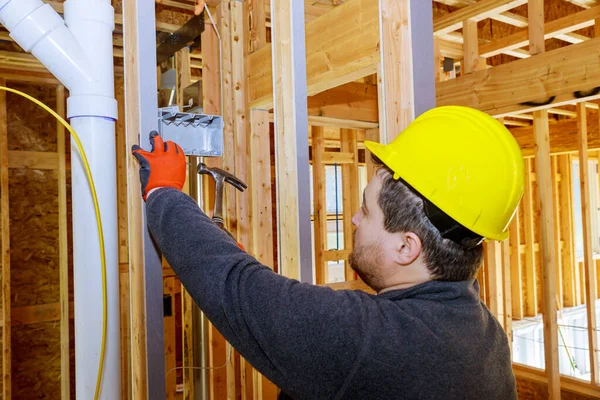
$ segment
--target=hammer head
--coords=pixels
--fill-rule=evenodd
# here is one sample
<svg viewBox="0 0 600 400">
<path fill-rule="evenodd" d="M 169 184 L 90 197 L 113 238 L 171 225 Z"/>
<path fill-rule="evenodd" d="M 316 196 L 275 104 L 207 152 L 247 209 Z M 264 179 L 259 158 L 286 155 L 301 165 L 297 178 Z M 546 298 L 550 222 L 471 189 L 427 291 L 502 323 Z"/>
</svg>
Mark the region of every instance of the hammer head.
<svg viewBox="0 0 600 400">
<path fill-rule="evenodd" d="M 216 167 L 212 168 L 207 167 L 203 162 L 198 165 L 198 174 L 202 174 L 211 175 L 216 182 L 228 182 L 237 189 L 242 192 L 247 188 L 247 185 L 242 181 L 232 174 L 222 169 Z"/>
</svg>

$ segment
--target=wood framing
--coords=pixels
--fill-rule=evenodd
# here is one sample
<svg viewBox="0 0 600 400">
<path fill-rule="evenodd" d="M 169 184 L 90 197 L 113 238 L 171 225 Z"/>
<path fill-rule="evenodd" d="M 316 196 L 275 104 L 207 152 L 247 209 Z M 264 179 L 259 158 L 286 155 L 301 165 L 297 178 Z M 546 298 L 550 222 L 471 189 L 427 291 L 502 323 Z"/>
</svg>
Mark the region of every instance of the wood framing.
<svg viewBox="0 0 600 400">
<path fill-rule="evenodd" d="M 304 35 L 304 7 L 300 2 L 289 2 L 282 0 L 271 1 L 272 35 L 279 39 L 272 45 L 274 65 L 273 83 L 271 87 L 275 87 L 274 101 L 276 152 L 278 223 L 280 271 L 285 276 L 312 283 L 312 258 L 310 224 L 309 193 L 301 189 L 309 186 L 308 140 L 307 135 L 308 130 L 306 92 L 306 65 L 311 66 L 310 57 L 305 50 Z M 252 55 L 260 54 L 266 49 L 271 50 L 270 46 L 266 46 Z M 318 22 L 329 15 L 329 13 L 313 22 Z M 323 36 L 324 41 L 331 40 Z"/>
<path fill-rule="evenodd" d="M 11 367 L 11 300 L 10 247 L 10 219 L 9 210 L 8 139 L 7 116 L 7 100 L 6 92 L 2 90 L 0 94 L 0 210 L 0 228 L 1 240 L 0 255 L 2 279 L 2 369 L 3 373 L 2 378 L 2 399 L 11 399 L 11 378 L 12 374 Z M 0 77 L 0 86 L 6 86 L 6 80 Z"/>
<path fill-rule="evenodd" d="M 548 377 L 548 383 L 549 399 L 561 399 L 560 390 L 560 380 L 558 360 L 558 346 L 557 311 L 555 291 L 556 287 L 556 272 L 557 264 L 553 231 L 554 227 L 554 219 L 551 169 L 548 118 L 547 110 L 534 111 L 534 129 L 537 148 L 535 160 L 536 164 L 536 182 L 538 191 L 537 202 L 540 211 L 541 229 L 542 274 L 544 306 L 543 310 L 544 320 L 544 342 L 546 370 Z"/>
<path fill-rule="evenodd" d="M 533 217 L 535 204 L 533 200 L 532 162 L 530 158 L 525 161 L 525 184 L 523 200 L 524 220 L 524 234 L 526 246 L 525 270 L 526 282 L 526 288 L 527 298 L 525 304 L 525 315 L 531 317 L 537 315 L 538 311 L 537 302 L 538 297 L 536 281 L 536 260 L 534 246 L 535 239 L 534 232 L 534 221 Z"/>
<path fill-rule="evenodd" d="M 558 106 L 580 100 L 587 100 L 600 97 L 595 91 L 595 87 L 600 87 L 600 59 L 595 55 L 600 44 L 600 38 L 595 38 L 588 41 L 547 52 L 528 58 L 480 71 L 457 78 L 437 83 L 437 105 L 464 105 L 474 107 L 497 117 L 508 115 L 517 111 L 522 112 Z M 509 80 L 511 85 L 505 85 Z M 480 49 L 482 55 L 484 49 Z"/>
<path fill-rule="evenodd" d="M 355 80 L 367 75 L 376 73 L 376 64 L 379 60 L 378 39 L 378 3 L 372 0 L 349 0 L 322 16 L 306 24 L 306 65 L 307 95 L 312 95 Z M 272 43 L 255 52 L 248 57 L 248 94 L 251 108 L 271 109 L 273 105 L 272 58 Z M 357 21 L 344 30 L 339 29 L 338 22 L 346 20 Z"/>
<path fill-rule="evenodd" d="M 524 305 L 522 287 L 523 289 L 522 267 L 520 249 L 521 238 L 519 229 L 520 221 L 518 209 L 509 228 L 510 258 L 508 265 L 510 269 L 510 285 L 508 286 L 511 290 L 512 317 L 519 319 L 522 319 L 524 315 Z M 507 267 L 505 263 L 505 268 Z"/>
<path fill-rule="evenodd" d="M 323 284 L 328 283 L 328 264 L 324 256 L 327 249 L 327 221 L 326 198 L 326 185 L 325 166 L 322 159 L 325 152 L 324 139 L 324 127 L 312 126 L 312 159 L 313 181 L 314 228 L 315 267 L 316 284 Z"/>
<path fill-rule="evenodd" d="M 576 265 L 574 253 L 573 224 L 572 184 L 571 175 L 571 167 L 572 163 L 570 155 L 567 154 L 563 155 L 558 155 L 558 172 L 561 177 L 559 184 L 560 210 L 560 225 L 561 249 L 563 285 L 563 296 L 562 301 L 563 307 L 571 307 L 576 305 Z"/>
<path fill-rule="evenodd" d="M 596 267 L 593 257 L 591 226 L 590 192 L 587 139 L 587 115 L 586 108 L 584 103 L 578 103 L 577 105 L 579 136 L 578 134 L 579 156 L 579 174 L 580 184 L 584 254 L 585 286 L 587 312 L 588 336 L 590 362 L 591 380 L 592 384 L 598 384 L 598 354 L 596 324 L 596 311 L 595 302 L 597 295 Z"/>
<path fill-rule="evenodd" d="M 360 206 L 359 181 L 358 178 L 358 151 L 357 134 L 356 130 L 350 130 L 342 129 L 340 134 L 342 139 L 341 150 L 351 155 L 351 162 L 342 166 L 343 214 L 344 249 L 351 251 L 354 246 L 353 234 L 354 228 L 351 220 L 353 216 L 358 210 Z M 345 281 L 355 280 L 355 273 L 350 266 L 348 258 L 345 258 Z"/>
<path fill-rule="evenodd" d="M 433 26 L 434 33 L 437 35 L 448 33 L 465 27 L 463 22 L 470 19 L 475 23 L 490 17 L 494 15 L 502 13 L 511 9 L 527 3 L 527 0 L 483 0 L 468 6 L 460 9 L 437 19 Z"/>
<path fill-rule="evenodd" d="M 61 400 L 68 400 L 70 397 L 70 347 L 69 328 L 70 324 L 69 317 L 69 270 L 68 259 L 69 255 L 68 242 L 67 196 L 66 160 L 65 153 L 65 127 L 57 120 L 58 185 L 59 221 L 59 275 L 60 285 L 60 298 L 61 312 L 60 321 L 61 351 Z M 65 89 L 63 85 L 58 85 L 56 91 L 56 111 L 61 117 L 66 118 L 65 101 Z"/>
<path fill-rule="evenodd" d="M 154 245 L 146 226 L 142 197 L 140 191 L 139 166 L 134 157 L 129 156 L 127 165 L 128 179 L 129 262 L 131 303 L 131 356 L 132 378 L 132 400 L 164 399 L 166 395 L 165 383 L 163 314 L 161 257 Z M 158 127 L 156 115 L 157 95 L 155 25 L 154 7 L 144 7 L 140 0 L 131 0 L 123 3 L 125 62 L 126 133 L 128 150 L 135 144 L 139 144 L 142 148 L 149 149 L 149 133 Z"/>
</svg>

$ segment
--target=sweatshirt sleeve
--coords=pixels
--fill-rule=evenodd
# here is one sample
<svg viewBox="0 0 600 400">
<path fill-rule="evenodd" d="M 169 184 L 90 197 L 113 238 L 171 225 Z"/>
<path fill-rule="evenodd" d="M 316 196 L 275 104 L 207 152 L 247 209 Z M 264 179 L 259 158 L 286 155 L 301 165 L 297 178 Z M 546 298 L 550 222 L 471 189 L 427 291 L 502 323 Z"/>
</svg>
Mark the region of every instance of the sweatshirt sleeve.
<svg viewBox="0 0 600 400">
<path fill-rule="evenodd" d="M 175 189 L 163 188 L 151 194 L 147 203 L 147 219 L 149 228 L 160 249 L 188 292 L 213 324 L 223 335 L 255 368 L 294 398 L 334 398 L 348 382 L 364 353 L 368 336 L 367 304 L 371 296 L 358 291 L 335 291 L 331 289 L 303 283 L 278 275 L 238 248 L 236 244 L 207 217 L 190 197 Z"/>
</svg>

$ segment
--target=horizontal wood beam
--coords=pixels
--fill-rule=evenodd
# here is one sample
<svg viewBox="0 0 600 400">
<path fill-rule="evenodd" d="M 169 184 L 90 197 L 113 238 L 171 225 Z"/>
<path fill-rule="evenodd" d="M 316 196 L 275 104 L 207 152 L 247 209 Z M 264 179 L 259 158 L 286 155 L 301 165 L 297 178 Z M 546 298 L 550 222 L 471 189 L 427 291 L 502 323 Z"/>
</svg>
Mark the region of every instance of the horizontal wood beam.
<svg viewBox="0 0 600 400">
<path fill-rule="evenodd" d="M 370 122 L 378 122 L 378 100 L 377 85 L 367 84 L 355 82 L 351 82 L 341 86 L 333 88 L 321 93 L 311 96 L 307 98 L 309 116 L 317 116 L 341 119 L 354 120 Z"/>
<path fill-rule="evenodd" d="M 548 22 L 544 26 L 544 37 L 546 40 L 571 32 L 594 25 L 595 19 L 600 17 L 600 6 L 589 9 Z M 503 53 L 509 50 L 514 50 L 529 45 L 528 28 L 524 30 L 480 46 L 480 54 L 484 57 L 489 57 Z"/>
<path fill-rule="evenodd" d="M 61 305 L 58 303 L 43 304 L 31 306 L 18 307 L 12 308 L 11 321 L 11 326 L 33 324 L 37 323 L 59 321 L 61 317 Z M 72 320 L 74 316 L 73 309 L 73 301 L 69 303 L 70 310 L 69 315 Z"/>
<path fill-rule="evenodd" d="M 600 38 L 595 38 L 588 41 L 539 54 L 529 58 L 516 61 L 463 76 L 459 78 L 437 83 L 437 105 L 462 105 L 476 108 L 496 117 L 548 108 L 552 108 L 585 100 L 587 101 L 600 98 Z M 508 86 L 505 82 L 512 82 Z"/>
<path fill-rule="evenodd" d="M 9 163 L 9 168 L 19 169 L 20 168 L 34 169 L 49 170 L 58 170 L 58 162 L 59 158 L 58 153 L 52 152 L 15 151 L 8 151 Z"/>
<path fill-rule="evenodd" d="M 351 250 L 329 250 L 324 252 L 324 260 L 327 261 L 345 260 L 346 259 L 350 256 L 351 252 Z"/>
<path fill-rule="evenodd" d="M 574 153 L 578 151 L 577 142 L 578 131 L 576 119 L 569 119 L 549 124 L 550 134 L 550 154 L 555 154 Z M 510 130 L 517 141 L 525 157 L 530 157 L 534 155 L 535 147 L 533 132 L 533 127 L 525 127 L 521 128 L 515 128 Z M 589 111 L 588 120 L 588 147 L 589 151 L 600 150 L 600 138 L 598 122 L 598 116 L 596 112 Z"/>
<path fill-rule="evenodd" d="M 378 2 L 371 0 L 348 0 L 320 17 L 306 24 L 305 30 L 306 42 L 307 95 L 310 96 L 361 78 L 376 73 L 376 67 L 379 60 Z M 272 66 L 272 46 L 270 44 L 248 56 L 247 64 L 248 92 L 250 108 L 271 109 L 273 101 Z M 351 21 L 340 29 L 339 21 Z"/>
<path fill-rule="evenodd" d="M 434 34 L 442 34 L 454 31 L 460 29 L 464 21 L 470 19 L 476 21 L 481 21 L 493 15 L 499 14 L 524 4 L 527 3 L 527 0 L 483 0 L 445 15 L 439 18 L 434 21 Z"/>
<path fill-rule="evenodd" d="M 324 286 L 329 287 L 335 290 L 358 290 L 373 294 L 376 292 L 360 279 L 356 280 L 349 281 L 330 283 L 321 285 L 319 286 Z"/>
<path fill-rule="evenodd" d="M 378 123 L 345 119 L 317 116 L 308 116 L 308 124 L 311 126 L 318 126 L 339 128 L 352 129 L 373 129 L 379 127 Z M 269 117 L 270 122 L 274 122 L 274 115 L 270 112 Z"/>
<path fill-rule="evenodd" d="M 354 154 L 347 152 L 324 152 L 322 155 L 322 160 L 324 164 L 354 164 Z"/>
</svg>

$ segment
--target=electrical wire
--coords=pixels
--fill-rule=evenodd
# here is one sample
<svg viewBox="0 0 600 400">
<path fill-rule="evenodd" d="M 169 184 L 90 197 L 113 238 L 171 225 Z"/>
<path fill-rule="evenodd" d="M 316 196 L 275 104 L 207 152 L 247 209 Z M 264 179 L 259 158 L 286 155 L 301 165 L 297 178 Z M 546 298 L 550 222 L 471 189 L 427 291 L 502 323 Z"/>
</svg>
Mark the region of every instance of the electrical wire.
<svg viewBox="0 0 600 400">
<path fill-rule="evenodd" d="M 220 369 L 225 367 L 230 363 L 232 355 L 233 349 L 233 347 L 231 346 L 228 353 L 228 358 L 225 363 L 217 367 L 199 367 L 189 366 L 175 367 L 171 369 L 167 372 L 165 376 L 167 376 L 172 372 L 179 369 L 186 370 L 215 370 Z"/>
<path fill-rule="evenodd" d="M 94 205 L 99 238 L 102 274 L 103 310 L 101 349 L 94 400 L 99 399 L 100 393 L 100 389 L 104 368 L 107 331 L 107 288 L 105 248 L 103 234 L 103 230 L 96 190 L 90 167 L 85 152 L 78 135 L 70 125 L 59 115 L 49 107 L 37 99 L 27 94 L 17 90 L 2 86 L 0 86 L 0 90 L 7 91 L 21 96 L 33 102 L 48 112 L 53 116 L 68 130 L 75 141 L 83 162 L 87 178 L 89 183 Z"/>
</svg>

